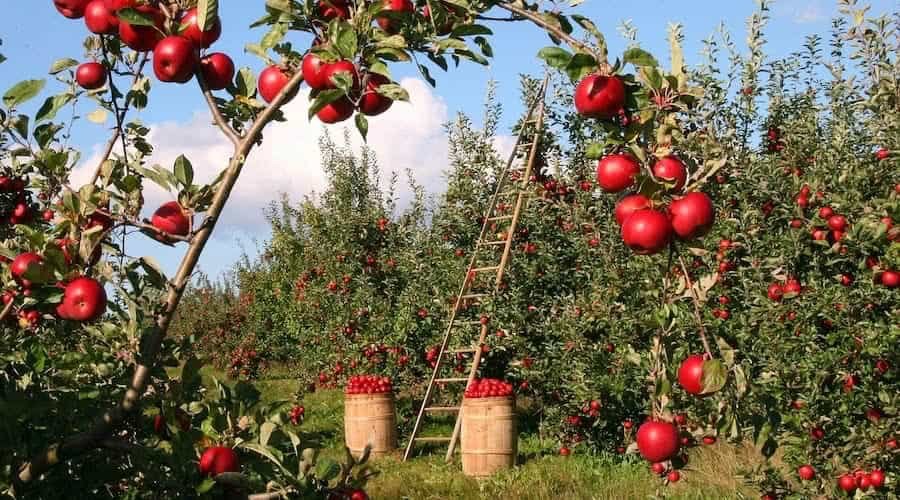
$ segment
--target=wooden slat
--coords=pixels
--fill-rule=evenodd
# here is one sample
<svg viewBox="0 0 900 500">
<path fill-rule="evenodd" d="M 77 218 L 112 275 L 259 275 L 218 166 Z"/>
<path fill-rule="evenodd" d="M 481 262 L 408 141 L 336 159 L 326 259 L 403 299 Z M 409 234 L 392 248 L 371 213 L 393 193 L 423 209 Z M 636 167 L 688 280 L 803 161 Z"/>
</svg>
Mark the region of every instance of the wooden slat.
<svg viewBox="0 0 900 500">
<path fill-rule="evenodd" d="M 439 378 L 435 380 L 435 382 L 440 383 L 455 383 L 464 382 L 468 381 L 468 378 L 452 377 L 450 378 Z"/>
<path fill-rule="evenodd" d="M 430 407 L 426 408 L 426 411 L 431 412 L 458 412 L 461 407 L 459 406 L 449 406 L 445 407 Z"/>
<path fill-rule="evenodd" d="M 449 437 L 417 437 L 412 440 L 419 442 L 449 442 L 451 438 Z"/>
</svg>

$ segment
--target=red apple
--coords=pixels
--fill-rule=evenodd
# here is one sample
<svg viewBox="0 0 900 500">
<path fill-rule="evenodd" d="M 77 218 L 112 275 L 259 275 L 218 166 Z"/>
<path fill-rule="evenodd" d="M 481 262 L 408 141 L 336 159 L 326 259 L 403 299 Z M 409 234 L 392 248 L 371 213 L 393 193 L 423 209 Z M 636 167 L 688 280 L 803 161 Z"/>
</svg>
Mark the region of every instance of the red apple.
<svg viewBox="0 0 900 500">
<path fill-rule="evenodd" d="M 585 117 L 599 119 L 609 119 L 617 115 L 624 106 L 625 100 L 625 88 L 621 80 L 615 76 L 605 76 L 597 74 L 592 74 L 583 78 L 577 86 L 574 95 L 574 103 L 577 112 Z"/>
<path fill-rule="evenodd" d="M 570 449 L 567 447 L 564 446 L 559 449 L 559 455 L 565 457 L 570 455 Z"/>
<path fill-rule="evenodd" d="M 845 231 L 847 227 L 847 222 L 846 218 L 842 215 L 831 215 L 827 220 L 828 226 L 834 231 Z"/>
<path fill-rule="evenodd" d="M 346 19 L 350 17 L 349 7 L 345 0 L 320 0 L 318 3 L 317 8 L 319 15 L 326 20 L 330 20 L 335 18 Z"/>
<path fill-rule="evenodd" d="M 889 150 L 884 148 L 880 148 L 876 153 L 875 157 L 879 160 L 883 160 L 887 159 L 890 155 L 890 151 Z"/>
<path fill-rule="evenodd" d="M 894 288 L 900 287 L 900 272 L 892 270 L 887 270 L 880 274 L 880 278 L 881 284 L 887 288 L 893 289 Z"/>
<path fill-rule="evenodd" d="M 171 201 L 164 204 L 158 208 L 151 218 L 151 224 L 157 229 L 169 234 L 180 236 L 187 236 L 190 231 L 191 224 L 189 216 L 179 203 L 175 201 Z"/>
<path fill-rule="evenodd" d="M 694 395 L 700 395 L 703 391 L 703 367 L 705 360 L 704 355 L 697 354 L 687 357 L 681 364 L 678 371 L 678 382 L 687 393 Z"/>
<path fill-rule="evenodd" d="M 208 477 L 212 477 L 227 472 L 240 472 L 240 465 L 238 457 L 236 453 L 232 448 L 219 446 L 206 449 L 201 456 L 199 464 L 199 470 L 201 474 Z"/>
<path fill-rule="evenodd" d="M 776 302 L 781 301 L 784 295 L 784 290 L 783 286 L 779 283 L 773 283 L 769 285 L 767 291 L 767 295 L 769 299 Z"/>
<path fill-rule="evenodd" d="M 317 54 L 310 52 L 304 56 L 302 63 L 302 70 L 304 81 L 308 84 L 310 88 L 317 90 L 323 90 L 329 88 L 329 83 L 326 79 L 324 70 L 328 63 L 324 62 Z"/>
<path fill-rule="evenodd" d="M 851 493 L 855 491 L 857 487 L 857 481 L 855 477 L 851 474 L 845 474 L 840 476 L 838 480 L 838 487 L 847 493 Z"/>
<path fill-rule="evenodd" d="M 879 489 L 883 487 L 885 482 L 885 475 L 883 471 L 879 469 L 874 469 L 869 474 L 869 480 L 872 487 L 876 489 Z"/>
<path fill-rule="evenodd" d="M 635 212 L 644 209 L 648 209 L 652 208 L 652 201 L 644 195 L 638 194 L 632 194 L 624 197 L 616 203 L 615 212 L 615 216 L 616 220 L 620 226 Z"/>
<path fill-rule="evenodd" d="M 671 483 L 675 483 L 679 481 L 681 476 L 680 477 L 680 472 L 677 470 L 672 470 L 667 476 L 667 480 Z"/>
<path fill-rule="evenodd" d="M 798 296 L 802 291 L 802 286 L 798 280 L 792 278 L 787 280 L 783 287 L 784 297 L 787 298 L 792 298 Z"/>
<path fill-rule="evenodd" d="M 612 154 L 606 156 L 599 160 L 596 171 L 597 184 L 605 191 L 612 193 L 619 192 L 633 185 L 636 177 L 640 171 L 640 164 L 631 154 Z"/>
<path fill-rule="evenodd" d="M 199 61 L 198 53 L 194 44 L 186 38 L 181 36 L 168 36 L 159 42 L 154 49 L 153 60 L 153 69 L 158 79 L 163 82 L 185 83 L 193 77 L 195 69 Z"/>
<path fill-rule="evenodd" d="M 218 40 L 221 34 L 221 23 L 218 18 L 208 31 L 202 31 L 198 23 L 198 13 L 196 7 L 186 11 L 180 22 L 182 31 L 180 35 L 191 41 L 195 46 L 205 48 L 209 47 Z"/>
<path fill-rule="evenodd" d="M 828 206 L 824 206 L 820 208 L 818 213 L 819 217 L 825 220 L 829 219 L 833 214 L 834 216 L 834 212 L 832 208 Z"/>
<path fill-rule="evenodd" d="M 798 470 L 798 475 L 801 479 L 806 481 L 811 480 L 815 477 L 816 473 L 814 468 L 811 465 L 807 464 L 799 467 Z"/>
<path fill-rule="evenodd" d="M 333 76 L 339 73 L 348 73 L 352 79 L 352 83 L 351 88 L 356 89 L 359 87 L 359 79 L 357 70 L 354 64 L 348 60 L 340 60 L 335 62 L 326 64 L 322 71 L 322 75 L 327 89 L 337 88 L 332 79 Z"/>
<path fill-rule="evenodd" d="M 107 78 L 107 73 L 105 67 L 101 64 L 97 62 L 88 62 L 80 65 L 76 68 L 75 78 L 78 85 L 87 90 L 94 90 L 102 87 L 106 84 Z"/>
<path fill-rule="evenodd" d="M 163 13 L 157 8 L 147 5 L 139 5 L 132 8 L 154 20 L 155 27 L 151 26 L 132 25 L 124 21 L 120 20 L 119 25 L 119 36 L 123 43 L 134 50 L 140 52 L 146 52 L 151 51 L 164 36 L 161 30 L 164 30 L 165 17 Z"/>
<path fill-rule="evenodd" d="M 18 255 L 11 263 L 9 269 L 15 281 L 25 288 L 29 288 L 34 284 L 39 284 L 43 282 L 43 278 L 39 278 L 34 282 L 25 278 L 25 274 L 30 270 L 39 275 L 43 275 L 43 266 L 44 262 L 41 256 L 32 252 L 26 252 Z"/>
<path fill-rule="evenodd" d="M 261 97 L 267 102 L 272 102 L 275 98 L 287 84 L 290 78 L 279 66 L 271 65 L 263 70 L 260 74 L 258 80 L 258 90 Z"/>
<path fill-rule="evenodd" d="M 57 308 L 57 313 L 61 318 L 76 321 L 93 321 L 102 316 L 106 309 L 107 301 L 106 293 L 102 285 L 93 278 L 81 276 L 65 284 L 63 299 Z"/>
<path fill-rule="evenodd" d="M 639 451 L 643 458 L 651 462 L 663 462 L 673 457 L 679 451 L 679 437 L 676 427 L 670 423 L 658 421 L 647 421 L 639 427 L 636 438 Z"/>
<path fill-rule="evenodd" d="M 109 0 L 91 0 L 87 5 L 84 12 L 84 17 L 85 23 L 89 31 L 96 34 L 117 34 L 119 23 L 118 18 L 112 4 Z"/>
<path fill-rule="evenodd" d="M 683 197 L 673 200 L 669 207 L 669 212 L 673 230 L 681 238 L 687 240 L 703 236 L 711 229 L 714 222 L 715 212 L 712 202 L 706 194 L 701 192 L 690 192 Z"/>
<path fill-rule="evenodd" d="M 349 500 L 369 500 L 369 497 L 365 491 L 360 489 L 356 489 L 350 493 Z"/>
<path fill-rule="evenodd" d="M 70 19 L 77 19 L 84 16 L 86 7 L 90 0 L 54 0 L 54 4 L 57 10 L 64 16 Z"/>
<path fill-rule="evenodd" d="M 666 468 L 665 464 L 661 462 L 654 462 L 651 466 L 651 471 L 656 475 L 661 475 L 665 472 Z"/>
<path fill-rule="evenodd" d="M 217 52 L 207 55 L 200 60 L 202 76 L 207 86 L 210 90 L 221 90 L 227 88 L 232 81 L 235 73 L 235 67 L 231 58 L 226 54 Z"/>
<path fill-rule="evenodd" d="M 658 252 L 667 246 L 671 238 L 672 229 L 669 219 L 661 212 L 651 209 L 644 209 L 635 212 L 622 224 L 621 235 L 625 244 L 638 254 L 646 255 Z"/>
<path fill-rule="evenodd" d="M 322 123 L 330 124 L 337 123 L 345 120 L 352 116 L 354 111 L 354 107 L 352 101 L 344 97 L 342 97 L 326 105 L 317 112 L 317 116 Z"/>
<path fill-rule="evenodd" d="M 409 0 L 383 0 L 383 5 L 382 12 L 390 12 L 398 14 L 409 14 L 415 11 L 413 3 Z M 400 30 L 400 23 L 396 20 L 384 15 L 378 15 L 376 18 L 377 23 L 381 29 L 390 34 L 397 34 Z"/>
<path fill-rule="evenodd" d="M 390 83 L 390 80 L 382 75 L 371 72 L 368 76 L 368 80 L 365 91 L 362 95 L 359 104 L 359 110 L 364 114 L 370 116 L 376 116 L 386 111 L 391 107 L 393 100 L 376 92 L 379 86 Z"/>
<path fill-rule="evenodd" d="M 652 169 L 653 175 L 657 178 L 668 183 L 674 183 L 673 190 L 681 190 L 685 185 L 687 174 L 686 168 L 683 162 L 678 158 L 674 156 L 667 156 L 658 160 L 654 165 Z"/>
</svg>

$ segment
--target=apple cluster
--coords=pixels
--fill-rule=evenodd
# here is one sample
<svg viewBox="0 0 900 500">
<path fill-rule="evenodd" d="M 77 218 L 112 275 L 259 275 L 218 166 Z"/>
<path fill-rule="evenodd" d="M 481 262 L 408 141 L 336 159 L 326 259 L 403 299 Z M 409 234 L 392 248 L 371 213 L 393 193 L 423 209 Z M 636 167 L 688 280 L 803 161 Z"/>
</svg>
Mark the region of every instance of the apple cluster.
<svg viewBox="0 0 900 500">
<path fill-rule="evenodd" d="M 851 495 L 858 489 L 865 492 L 871 489 L 881 489 L 885 483 L 885 472 L 879 469 L 868 472 L 861 470 L 857 470 L 852 473 L 847 473 L 840 476 L 837 481 L 837 484 L 840 489 Z"/>
<path fill-rule="evenodd" d="M 393 392 L 391 377 L 386 377 L 374 375 L 355 375 L 350 377 L 347 385 L 345 389 L 345 393 L 350 395 L 365 394 L 384 394 Z"/>
<path fill-rule="evenodd" d="M 628 194 L 618 201 L 615 210 L 615 218 L 621 228 L 621 236 L 626 245 L 638 254 L 654 254 L 667 247 L 674 235 L 683 240 L 691 240 L 705 235 L 711 228 L 714 222 L 715 210 L 711 200 L 705 193 L 694 191 L 675 197 L 667 207 L 656 208 L 653 199 L 645 194 L 654 185 L 662 185 L 674 194 L 683 192 L 687 179 L 687 169 L 683 161 L 675 155 L 668 155 L 657 159 L 651 169 L 653 185 L 640 182 L 642 164 L 633 155 L 626 153 L 613 153 L 600 159 L 596 169 L 596 180 L 601 189 L 608 193 L 619 193 L 637 186 L 638 192 Z M 594 73 L 583 78 L 576 88 L 574 95 L 575 108 L 579 114 L 588 118 L 608 120 L 618 117 L 620 122 L 628 120 L 624 110 L 626 95 L 626 87 L 618 76 Z"/>
<path fill-rule="evenodd" d="M 480 379 L 475 379 L 466 387 L 464 397 L 467 398 L 510 397 L 513 393 L 513 385 L 502 380 L 489 378 L 484 378 Z"/>
</svg>

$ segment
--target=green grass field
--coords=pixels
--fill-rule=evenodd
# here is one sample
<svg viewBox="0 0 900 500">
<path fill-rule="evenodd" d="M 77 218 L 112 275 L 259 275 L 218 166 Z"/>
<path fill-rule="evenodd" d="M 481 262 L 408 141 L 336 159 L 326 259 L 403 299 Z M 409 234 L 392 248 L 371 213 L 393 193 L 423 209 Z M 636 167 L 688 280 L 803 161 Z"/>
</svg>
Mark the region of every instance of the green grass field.
<svg viewBox="0 0 900 500">
<path fill-rule="evenodd" d="M 688 466 L 681 470 L 682 480 L 667 487 L 661 479 L 651 474 L 646 463 L 635 456 L 628 464 L 608 456 L 574 453 L 569 457 L 559 457 L 556 452 L 558 443 L 549 441 L 541 442 L 535 435 L 525 434 L 519 437 L 519 467 L 479 482 L 463 475 L 458 460 L 449 464 L 444 462 L 442 448 L 423 454 L 406 463 L 401 461 L 399 455 L 370 462 L 378 473 L 365 488 L 373 499 L 556 499 L 636 499 L 659 498 L 696 499 L 758 498 L 760 494 L 742 484 L 740 471 L 751 467 L 761 459 L 751 447 L 736 447 L 727 443 L 691 449 Z M 303 402 L 306 411 L 302 429 L 308 445 L 314 444 L 322 448 L 322 456 L 340 459 L 343 455 L 343 397 L 341 391 L 319 391 L 307 396 Z M 266 400 L 286 398 L 296 390 L 296 382 L 288 379 L 268 379 L 256 383 Z M 427 429 L 432 433 L 449 434 L 447 427 Z"/>
</svg>

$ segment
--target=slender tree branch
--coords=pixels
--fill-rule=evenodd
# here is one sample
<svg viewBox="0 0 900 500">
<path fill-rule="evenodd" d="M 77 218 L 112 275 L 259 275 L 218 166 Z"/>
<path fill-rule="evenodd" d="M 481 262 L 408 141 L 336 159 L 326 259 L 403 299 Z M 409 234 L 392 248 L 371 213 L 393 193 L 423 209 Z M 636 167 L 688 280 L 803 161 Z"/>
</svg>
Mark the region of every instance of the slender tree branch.
<svg viewBox="0 0 900 500">
<path fill-rule="evenodd" d="M 705 327 L 702 321 L 701 311 L 701 307 L 697 293 L 693 286 L 693 284 L 683 258 L 680 254 L 678 259 L 687 284 L 687 287 L 690 292 L 694 308 L 693 309 L 694 316 L 698 326 L 698 332 L 707 355 L 712 359 L 712 355 L 709 344 L 707 339 Z"/>
<path fill-rule="evenodd" d="M 247 157 L 259 139 L 263 130 L 302 82 L 302 72 L 297 72 L 272 102 L 256 119 L 247 133 L 236 146 L 219 188 L 216 192 L 208 212 L 208 222 L 197 231 L 170 285 L 162 311 L 156 316 L 156 328 L 146 336 L 142 353 L 136 365 L 132 380 L 119 405 L 103 413 L 90 430 L 70 437 L 58 444 L 54 444 L 22 465 L 14 478 L 14 490 L 21 490 L 54 466 L 94 448 L 124 421 L 127 416 L 138 408 L 139 401 L 147 385 L 153 367 L 157 362 L 161 346 L 187 284 L 207 242 L 238 179 Z"/>
<path fill-rule="evenodd" d="M 232 143 L 234 147 L 238 148 L 241 140 L 239 135 L 227 122 L 221 113 L 211 91 L 208 87 L 202 75 L 202 71 L 198 70 L 195 76 L 204 97 L 207 103 L 213 118 L 215 124 Z"/>
<path fill-rule="evenodd" d="M 107 161 L 113 150 L 117 141 L 122 137 L 123 151 L 127 154 L 125 147 L 123 124 L 131 103 L 126 94 L 125 102 L 120 110 L 116 101 L 112 73 L 112 69 L 108 67 L 108 80 L 110 83 L 110 91 L 116 116 L 116 126 L 113 134 L 107 142 L 102 155 L 94 172 L 91 179 L 90 184 L 95 184 L 99 178 L 102 171 L 103 164 Z M 143 70 L 149 59 L 148 53 L 144 53 L 141 57 L 136 70 L 133 75 L 132 86 L 143 76 Z M 105 41 L 104 43 L 104 55 L 105 53 Z"/>
<path fill-rule="evenodd" d="M 594 48 L 578 40 L 565 32 L 559 27 L 552 24 L 543 19 L 538 13 L 508 2 L 500 2 L 495 6 L 507 10 L 520 17 L 528 20 L 537 25 L 557 38 L 564 41 L 572 47 L 576 49 L 592 55 L 598 63 L 602 65 L 606 63 L 606 57 Z"/>
</svg>

